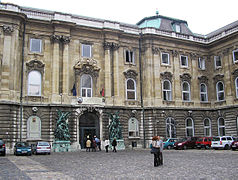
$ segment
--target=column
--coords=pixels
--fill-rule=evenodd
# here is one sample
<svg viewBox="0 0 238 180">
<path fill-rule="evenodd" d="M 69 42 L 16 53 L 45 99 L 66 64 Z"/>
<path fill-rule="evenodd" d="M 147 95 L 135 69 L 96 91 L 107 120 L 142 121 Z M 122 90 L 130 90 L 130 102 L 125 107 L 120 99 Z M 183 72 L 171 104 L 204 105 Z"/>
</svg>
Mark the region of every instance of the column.
<svg viewBox="0 0 238 180">
<path fill-rule="evenodd" d="M 113 83 L 114 83 L 113 85 L 114 89 L 113 87 L 114 93 L 113 93 L 114 95 L 114 105 L 115 103 L 119 104 L 121 103 L 117 100 L 119 100 L 118 98 L 120 93 L 118 92 L 120 91 L 119 84 L 120 80 L 119 69 L 119 52 L 118 54 L 119 45 L 115 43 L 112 43 L 112 49 L 113 57 L 113 61 L 114 63 L 112 64 L 113 72 L 113 80 L 114 78 Z"/>
<path fill-rule="evenodd" d="M 53 53 L 52 70 L 52 102 L 58 102 L 60 101 L 59 90 L 59 57 L 60 59 L 59 54 L 60 49 L 59 48 L 60 36 L 56 35 L 53 35 L 51 38 L 51 39 L 53 43 Z"/>
<path fill-rule="evenodd" d="M 63 77 L 63 86 L 62 90 L 63 96 L 67 97 L 69 94 L 69 49 L 70 37 L 62 36 L 63 48 L 63 65 L 62 69 Z"/>
<path fill-rule="evenodd" d="M 1 99 L 9 100 L 10 90 L 9 92 L 10 80 L 10 66 L 11 58 L 12 42 L 12 34 L 14 30 L 13 27 L 4 25 L 3 28 L 4 35 L 3 50 L 2 65 L 1 82 Z"/>
<path fill-rule="evenodd" d="M 110 59 L 111 53 L 110 49 L 111 47 L 111 43 L 107 42 L 104 43 L 105 61 L 105 65 L 104 63 L 105 69 L 105 98 L 109 100 L 110 102 L 111 96 L 111 63 Z"/>
</svg>

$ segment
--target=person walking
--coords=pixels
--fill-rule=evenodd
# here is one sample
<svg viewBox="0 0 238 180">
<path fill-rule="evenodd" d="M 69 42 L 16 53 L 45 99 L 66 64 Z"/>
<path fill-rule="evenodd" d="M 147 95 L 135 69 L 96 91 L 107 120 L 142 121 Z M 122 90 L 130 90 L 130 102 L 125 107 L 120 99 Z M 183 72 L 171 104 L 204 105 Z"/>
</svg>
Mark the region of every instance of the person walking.
<svg viewBox="0 0 238 180">
<path fill-rule="evenodd" d="M 101 143 L 100 139 L 95 136 L 94 135 L 96 143 L 96 144 L 99 150 L 100 152 L 101 150 Z"/>
<path fill-rule="evenodd" d="M 116 138 L 114 138 L 112 142 L 113 150 L 113 152 L 117 152 L 116 148 L 117 144 Z"/>
<path fill-rule="evenodd" d="M 159 160 L 160 160 L 159 164 L 162 165 L 163 165 L 163 153 L 162 155 L 163 149 L 163 139 L 162 141 L 163 138 L 159 136 L 158 137 L 158 146 L 160 147 Z"/>
<path fill-rule="evenodd" d="M 91 144 L 91 140 L 89 139 L 87 139 L 86 144 L 86 152 L 89 151 L 90 153 Z"/>
<path fill-rule="evenodd" d="M 106 153 L 108 153 L 109 144 L 109 140 L 107 138 L 105 141 L 105 145 Z"/>
<path fill-rule="evenodd" d="M 159 147 L 160 149 L 158 142 L 158 136 L 154 136 L 152 139 L 152 146 L 151 153 L 155 154 L 154 155 L 154 167 L 160 166 L 159 165 L 160 161 L 159 156 L 160 158 L 159 154 L 160 156 L 160 151 Z"/>
</svg>

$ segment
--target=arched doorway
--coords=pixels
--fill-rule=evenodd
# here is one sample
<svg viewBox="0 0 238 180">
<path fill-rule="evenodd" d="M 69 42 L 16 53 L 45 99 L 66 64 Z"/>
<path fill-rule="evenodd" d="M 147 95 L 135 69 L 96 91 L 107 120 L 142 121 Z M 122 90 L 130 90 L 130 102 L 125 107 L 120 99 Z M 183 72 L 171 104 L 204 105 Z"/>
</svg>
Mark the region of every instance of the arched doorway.
<svg viewBox="0 0 238 180">
<path fill-rule="evenodd" d="M 81 146 L 81 148 L 85 148 L 85 144 L 87 137 L 88 136 L 89 136 L 91 140 L 95 134 L 98 137 L 100 137 L 100 130 L 99 123 L 99 119 L 96 113 L 97 112 L 86 112 L 80 116 L 79 121 L 79 142 Z"/>
</svg>

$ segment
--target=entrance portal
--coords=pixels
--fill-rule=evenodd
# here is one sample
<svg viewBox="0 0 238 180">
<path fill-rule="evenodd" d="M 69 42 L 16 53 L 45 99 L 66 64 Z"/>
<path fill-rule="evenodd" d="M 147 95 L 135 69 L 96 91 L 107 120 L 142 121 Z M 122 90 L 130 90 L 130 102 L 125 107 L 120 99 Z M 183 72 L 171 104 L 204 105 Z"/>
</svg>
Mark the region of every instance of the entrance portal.
<svg viewBox="0 0 238 180">
<path fill-rule="evenodd" d="M 100 137 L 100 133 L 99 120 L 98 115 L 97 117 L 96 112 L 87 112 L 83 114 L 82 114 L 79 119 L 79 130 L 80 134 L 79 138 L 80 144 L 82 149 L 85 148 L 85 145 L 87 138 L 88 135 L 91 141 L 95 134 L 98 137 Z"/>
</svg>

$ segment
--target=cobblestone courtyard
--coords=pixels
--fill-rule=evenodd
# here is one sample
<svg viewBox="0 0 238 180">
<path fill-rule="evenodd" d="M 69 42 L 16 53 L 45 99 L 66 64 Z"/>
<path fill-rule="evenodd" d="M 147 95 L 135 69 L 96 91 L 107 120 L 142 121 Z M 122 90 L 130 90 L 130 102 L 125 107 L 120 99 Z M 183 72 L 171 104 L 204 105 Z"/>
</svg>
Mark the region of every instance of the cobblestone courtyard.
<svg viewBox="0 0 238 180">
<path fill-rule="evenodd" d="M 4 157 L 0 157 L 0 179 L 8 180 L 27 179 L 101 179 L 180 179 L 238 179 L 238 151 L 208 150 L 164 150 L 164 166 L 153 167 L 153 156 L 148 149 L 146 150 L 128 150 L 122 151 L 105 153 L 105 151 L 97 152 L 85 152 L 85 151 L 61 153 L 53 153 L 50 155 L 33 155 L 29 157 L 25 156 L 18 156 L 8 155 Z"/>
</svg>

